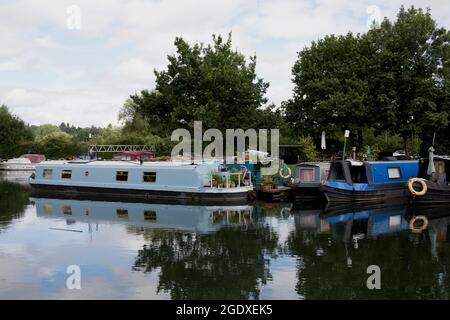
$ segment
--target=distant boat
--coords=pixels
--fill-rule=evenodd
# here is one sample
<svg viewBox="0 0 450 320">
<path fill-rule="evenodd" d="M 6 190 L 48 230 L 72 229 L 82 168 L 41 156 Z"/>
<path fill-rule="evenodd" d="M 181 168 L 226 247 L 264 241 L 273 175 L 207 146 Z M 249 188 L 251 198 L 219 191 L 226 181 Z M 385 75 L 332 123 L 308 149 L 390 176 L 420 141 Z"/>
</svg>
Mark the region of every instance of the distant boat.
<svg viewBox="0 0 450 320">
<path fill-rule="evenodd" d="M 323 162 L 304 162 L 297 164 L 296 169 L 294 174 L 295 192 L 295 197 L 301 200 L 306 200 L 319 199 L 323 197 L 323 193 L 319 189 L 322 182 L 326 180 L 328 176 L 330 167 L 330 161 L 325 161 Z"/>
<path fill-rule="evenodd" d="M 24 154 L 17 158 L 9 159 L 0 163 L 0 170 L 7 171 L 35 171 L 35 164 L 45 161 L 45 156 L 38 154 Z"/>
<path fill-rule="evenodd" d="M 413 203 L 433 204 L 446 203 L 450 203 L 450 188 L 449 184 L 450 178 L 450 156 L 443 156 L 433 155 L 431 167 L 429 158 L 424 158 L 419 161 L 419 173 L 417 178 L 413 178 L 408 181 L 408 189 Z M 430 167 L 435 172 L 429 172 Z"/>
<path fill-rule="evenodd" d="M 345 160 L 340 160 L 331 162 L 330 172 L 327 181 L 320 187 L 329 202 L 350 202 L 373 201 L 385 201 L 389 199 L 407 199 L 408 193 L 406 183 L 410 178 L 418 176 L 418 161 L 407 160 L 401 161 L 367 161 Z"/>
<path fill-rule="evenodd" d="M 170 161 L 164 162 L 101 161 L 89 161 L 77 160 L 75 161 L 48 161 L 37 164 L 35 176 L 30 180 L 33 194 L 40 195 L 52 195 L 122 199 L 137 199 L 151 202 L 155 201 L 182 202 L 194 203 L 199 202 L 246 202 L 251 188 L 251 176 L 246 181 L 241 173 L 231 173 L 218 161 L 192 163 Z"/>
<path fill-rule="evenodd" d="M 6 181 L 9 182 L 17 183 L 29 187 L 29 182 L 30 176 L 34 173 L 31 171 L 18 171 L 20 170 L 12 171 L 11 171 L 4 170 L 0 171 L 0 182 Z"/>
</svg>

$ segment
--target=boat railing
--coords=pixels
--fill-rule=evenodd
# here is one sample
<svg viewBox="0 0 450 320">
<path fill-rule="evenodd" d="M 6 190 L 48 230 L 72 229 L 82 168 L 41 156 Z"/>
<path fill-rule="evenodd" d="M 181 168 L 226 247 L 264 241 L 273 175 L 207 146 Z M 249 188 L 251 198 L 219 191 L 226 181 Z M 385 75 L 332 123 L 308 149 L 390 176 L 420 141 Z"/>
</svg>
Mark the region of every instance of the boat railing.
<svg viewBox="0 0 450 320">
<path fill-rule="evenodd" d="M 233 175 L 238 177 L 238 179 L 237 186 L 240 187 L 242 182 L 244 186 L 248 186 L 247 187 L 252 185 L 252 176 L 250 171 L 247 171 L 248 175 L 248 177 L 246 180 L 245 176 L 247 174 L 240 172 L 229 172 L 228 174 L 221 176 L 226 178 L 225 179 L 225 185 L 222 187 L 218 186 L 220 185 L 215 186 L 213 182 L 214 180 L 213 176 L 212 175 L 210 176 L 209 187 L 212 188 L 219 188 L 217 189 L 224 188 L 230 188 L 231 186 L 231 181 L 230 177 Z"/>
</svg>

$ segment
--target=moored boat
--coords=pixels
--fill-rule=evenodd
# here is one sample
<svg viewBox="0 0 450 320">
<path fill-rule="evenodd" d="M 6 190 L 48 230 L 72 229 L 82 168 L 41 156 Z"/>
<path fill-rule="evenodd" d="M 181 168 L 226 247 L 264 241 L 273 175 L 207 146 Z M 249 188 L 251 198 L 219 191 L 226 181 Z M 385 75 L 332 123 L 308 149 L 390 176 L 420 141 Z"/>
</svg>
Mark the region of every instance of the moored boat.
<svg viewBox="0 0 450 320">
<path fill-rule="evenodd" d="M 329 175 L 327 181 L 322 184 L 321 188 L 329 202 L 353 202 L 370 201 L 374 202 L 381 201 L 385 201 L 389 199 L 394 199 L 407 198 L 408 194 L 406 183 L 410 178 L 418 176 L 418 161 L 409 160 L 399 161 L 366 161 L 346 160 L 332 161 Z"/>
<path fill-rule="evenodd" d="M 419 173 L 417 178 L 413 178 L 408 181 L 408 189 L 413 203 L 435 204 L 444 203 L 450 203 L 450 188 L 449 184 L 450 176 L 450 156 L 437 156 L 432 154 L 433 150 L 431 153 L 431 158 L 424 158 L 419 161 Z"/>
<path fill-rule="evenodd" d="M 319 189 L 321 184 L 327 177 L 329 173 L 330 165 L 330 161 L 325 161 L 321 162 L 304 162 L 297 164 L 296 169 L 294 174 L 295 192 L 295 197 L 301 200 L 308 200 L 319 199 L 323 197 L 323 193 Z"/>
<path fill-rule="evenodd" d="M 223 166 L 217 161 L 193 163 L 179 162 L 148 162 L 114 161 L 78 161 L 47 161 L 36 165 L 36 172 L 30 183 L 34 195 L 43 195 L 79 197 L 92 197 L 105 199 L 134 199 L 148 201 L 189 202 L 220 202 L 246 202 L 251 184 L 251 175 L 249 180 L 244 180 L 239 173 L 232 173 L 222 170 Z M 216 179 L 221 180 L 218 184 Z"/>
<path fill-rule="evenodd" d="M 45 156 L 37 154 L 24 154 L 17 158 L 9 159 L 0 163 L 0 171 L 35 171 L 35 165 L 40 162 L 45 161 Z"/>
</svg>

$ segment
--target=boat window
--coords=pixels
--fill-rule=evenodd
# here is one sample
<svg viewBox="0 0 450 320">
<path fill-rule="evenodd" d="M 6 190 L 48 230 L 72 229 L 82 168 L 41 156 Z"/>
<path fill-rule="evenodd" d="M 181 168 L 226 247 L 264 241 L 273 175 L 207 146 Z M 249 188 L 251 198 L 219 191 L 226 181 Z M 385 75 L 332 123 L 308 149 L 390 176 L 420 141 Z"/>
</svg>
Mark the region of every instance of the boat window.
<svg viewBox="0 0 450 320">
<path fill-rule="evenodd" d="M 43 178 L 51 178 L 52 174 L 52 169 L 43 169 Z"/>
<path fill-rule="evenodd" d="M 128 179 L 128 172 L 126 171 L 117 171 L 116 174 L 116 181 L 127 181 Z"/>
<path fill-rule="evenodd" d="M 313 182 L 315 181 L 314 168 L 301 168 L 300 171 L 300 181 L 303 182 Z"/>
<path fill-rule="evenodd" d="M 334 181 L 345 181 L 345 178 L 343 168 L 341 163 L 340 162 L 338 163 L 333 163 L 330 168 L 330 171 L 329 180 Z"/>
<path fill-rule="evenodd" d="M 143 181 L 146 182 L 155 182 L 156 180 L 156 172 L 144 172 L 143 175 Z"/>
<path fill-rule="evenodd" d="M 128 217 L 128 211 L 127 209 L 123 209 L 119 208 L 117 209 L 116 210 L 116 215 L 120 218 L 124 218 Z"/>
<path fill-rule="evenodd" d="M 72 211 L 71 206 L 63 206 L 62 209 L 62 213 L 66 215 L 72 215 Z"/>
<path fill-rule="evenodd" d="M 53 210 L 53 209 L 52 205 L 48 204 L 44 204 L 44 212 L 47 214 L 51 214 Z"/>
<path fill-rule="evenodd" d="M 85 171 L 85 176 L 89 176 L 89 171 Z"/>
<path fill-rule="evenodd" d="M 396 179 L 401 178 L 400 168 L 398 167 L 389 167 L 388 170 L 388 177 L 391 179 Z"/>
<path fill-rule="evenodd" d="M 62 170 L 61 177 L 63 179 L 71 179 L 72 170 Z"/>
<path fill-rule="evenodd" d="M 353 184 L 354 183 L 366 183 L 368 182 L 366 173 L 366 169 L 365 166 L 350 166 L 350 171 Z"/>
<path fill-rule="evenodd" d="M 156 220 L 156 212 L 154 211 L 149 210 L 145 210 L 144 213 L 144 220 L 148 220 L 154 222 L 156 222 L 157 218 Z"/>
</svg>

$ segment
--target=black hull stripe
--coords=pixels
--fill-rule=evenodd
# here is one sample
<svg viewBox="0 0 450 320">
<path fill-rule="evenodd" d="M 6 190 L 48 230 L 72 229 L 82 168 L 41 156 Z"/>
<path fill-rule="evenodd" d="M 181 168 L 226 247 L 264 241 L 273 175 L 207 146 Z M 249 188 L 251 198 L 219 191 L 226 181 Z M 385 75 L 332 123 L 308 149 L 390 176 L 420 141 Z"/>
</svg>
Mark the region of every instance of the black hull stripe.
<svg viewBox="0 0 450 320">
<path fill-rule="evenodd" d="M 355 191 L 345 190 L 334 188 L 330 188 L 326 186 L 322 186 L 322 190 L 323 190 L 328 201 L 329 202 L 358 202 L 373 201 L 371 202 L 380 201 L 384 201 L 389 199 L 406 198 L 408 197 L 408 193 L 406 187 L 402 185 L 396 188 L 391 187 L 385 190 L 381 189 L 362 191 Z"/>
<path fill-rule="evenodd" d="M 32 195 L 40 197 L 58 197 L 76 199 L 119 200 L 158 203 L 206 204 L 225 204 L 230 203 L 235 204 L 239 203 L 244 205 L 248 200 L 248 192 L 230 193 L 203 193 L 183 192 L 165 191 L 143 190 L 129 189 L 107 188 L 68 186 L 44 185 L 31 184 Z"/>
</svg>

